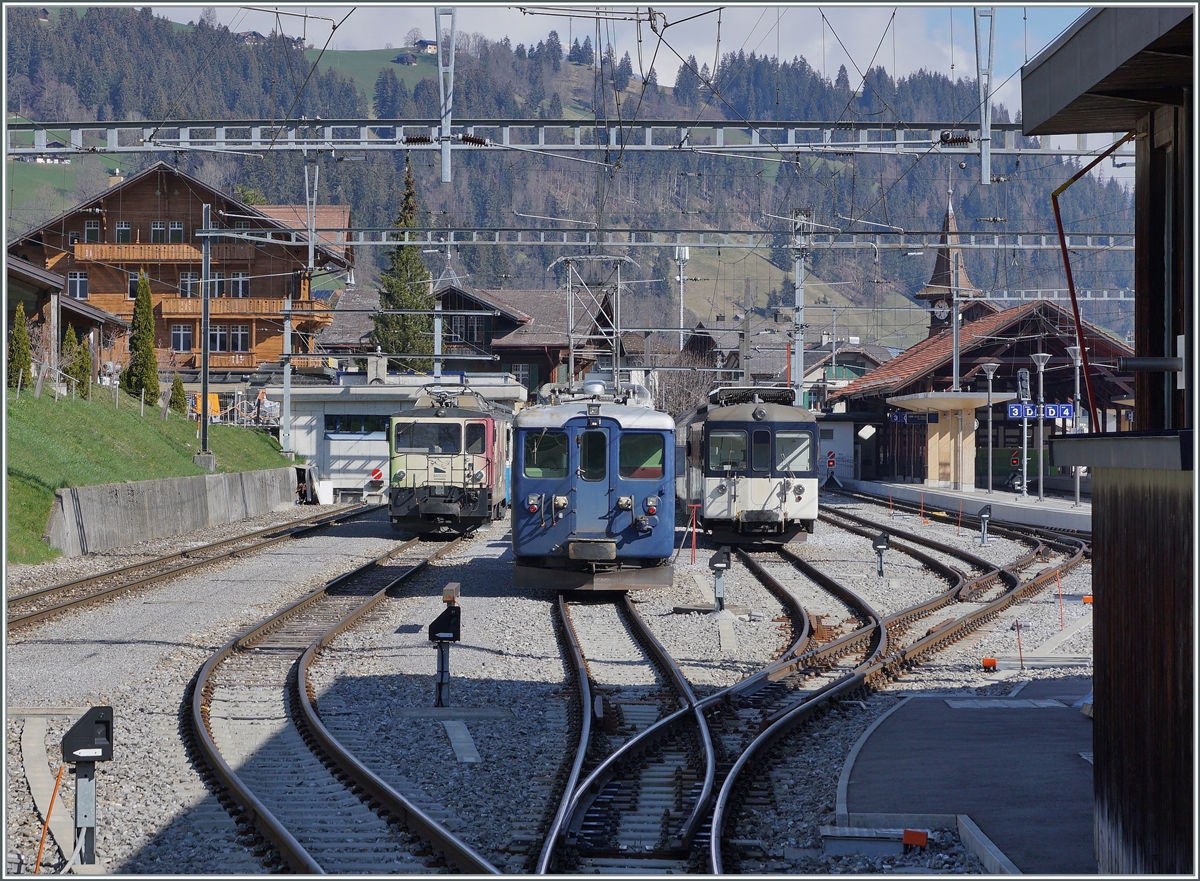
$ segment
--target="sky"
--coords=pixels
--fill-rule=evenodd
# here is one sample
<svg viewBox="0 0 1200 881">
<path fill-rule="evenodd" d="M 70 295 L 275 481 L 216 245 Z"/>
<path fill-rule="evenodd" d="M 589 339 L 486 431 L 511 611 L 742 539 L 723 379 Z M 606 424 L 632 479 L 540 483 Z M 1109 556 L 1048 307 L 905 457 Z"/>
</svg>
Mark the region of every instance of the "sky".
<svg viewBox="0 0 1200 881">
<path fill-rule="evenodd" d="M 645 16 L 646 7 L 564 4 L 553 6 L 458 5 L 455 29 L 533 46 L 555 29 L 565 47 L 586 35 L 613 45 L 618 58 L 629 50 L 635 72 L 654 64 L 661 85 L 672 85 L 682 60 L 691 55 L 711 67 L 718 54 L 741 51 L 793 59 L 797 55 L 832 79 L 844 63 L 853 85 L 857 74 L 879 64 L 904 76 L 922 68 L 972 80 L 976 74 L 974 20 L 971 6 L 850 4 L 818 6 L 810 4 L 702 6 L 654 4 L 655 13 L 665 15 L 666 25 L 657 36 L 646 22 L 627 21 L 636 8 Z M 274 29 L 292 36 L 303 36 L 312 46 L 341 50 L 401 48 L 410 29 L 419 28 L 425 38 L 432 38 L 435 28 L 434 6 L 367 3 L 354 6 L 214 6 L 218 21 L 236 31 L 256 30 L 265 34 Z M 995 6 L 994 103 L 1004 104 L 1013 115 L 1020 106 L 1020 68 L 1086 11 L 1088 6 Z M 204 6 L 154 6 L 154 13 L 183 23 L 200 19 Z"/>
</svg>

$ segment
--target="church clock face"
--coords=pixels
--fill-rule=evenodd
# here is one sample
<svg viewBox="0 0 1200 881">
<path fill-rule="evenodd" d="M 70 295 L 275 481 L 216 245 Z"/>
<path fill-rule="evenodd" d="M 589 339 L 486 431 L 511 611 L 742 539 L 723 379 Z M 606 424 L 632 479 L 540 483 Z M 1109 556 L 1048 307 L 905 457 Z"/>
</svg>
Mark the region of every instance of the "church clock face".
<svg viewBox="0 0 1200 881">
<path fill-rule="evenodd" d="M 937 300 L 933 307 L 933 313 L 938 320 L 944 320 L 950 315 L 950 308 L 948 303 L 944 300 Z"/>
</svg>

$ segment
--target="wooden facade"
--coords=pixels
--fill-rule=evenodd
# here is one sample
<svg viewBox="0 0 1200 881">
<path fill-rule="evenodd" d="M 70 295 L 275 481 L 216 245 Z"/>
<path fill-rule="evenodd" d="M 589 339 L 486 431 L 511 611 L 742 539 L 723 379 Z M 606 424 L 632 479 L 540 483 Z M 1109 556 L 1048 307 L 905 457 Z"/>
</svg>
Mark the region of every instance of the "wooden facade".
<svg viewBox="0 0 1200 881">
<path fill-rule="evenodd" d="M 65 295 L 128 320 L 132 318 L 139 272 L 148 274 L 155 313 L 155 348 L 161 370 L 197 368 L 201 359 L 201 285 L 203 239 L 195 234 L 203 226 L 203 205 L 211 205 L 212 226 L 253 230 L 281 230 L 291 226 L 220 192 L 161 161 L 14 241 L 8 252 L 67 278 Z M 257 243 L 231 239 L 210 243 L 210 263 L 213 285 L 210 301 L 209 368 L 255 368 L 258 364 L 279 360 L 283 352 L 283 316 L 285 299 L 298 314 L 293 320 L 292 352 L 312 353 L 314 334 L 333 319 L 328 304 L 310 298 L 307 244 Z M 317 267 L 349 268 L 349 252 L 320 245 L 317 249 Z M 128 360 L 128 338 L 121 336 L 102 357 L 119 365 Z"/>
</svg>

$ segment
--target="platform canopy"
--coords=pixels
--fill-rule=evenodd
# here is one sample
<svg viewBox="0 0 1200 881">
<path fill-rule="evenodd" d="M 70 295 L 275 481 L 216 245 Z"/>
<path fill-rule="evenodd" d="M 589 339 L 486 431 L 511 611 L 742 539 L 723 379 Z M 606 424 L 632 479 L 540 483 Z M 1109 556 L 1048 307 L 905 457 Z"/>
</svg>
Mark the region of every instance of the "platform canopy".
<svg viewBox="0 0 1200 881">
<path fill-rule="evenodd" d="M 903 409 L 918 412 L 943 412 L 957 410 L 972 410 L 987 406 L 989 398 L 986 392 L 970 391 L 944 391 L 940 392 L 927 392 L 886 398 L 887 403 Z M 1012 393 L 994 393 L 990 396 L 993 404 L 1014 400 L 1018 397 Z"/>
</svg>

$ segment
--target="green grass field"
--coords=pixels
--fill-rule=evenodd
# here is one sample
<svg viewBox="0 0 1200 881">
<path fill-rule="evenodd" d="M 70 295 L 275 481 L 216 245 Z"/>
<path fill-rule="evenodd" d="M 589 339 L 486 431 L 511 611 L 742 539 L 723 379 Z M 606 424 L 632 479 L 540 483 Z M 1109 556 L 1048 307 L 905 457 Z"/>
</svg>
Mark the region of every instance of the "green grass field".
<svg viewBox="0 0 1200 881">
<path fill-rule="evenodd" d="M 119 407 L 114 407 L 111 388 L 93 387 L 93 400 L 64 398 L 56 402 L 48 389 L 39 400 L 25 389 L 17 401 L 15 391 L 7 390 L 7 560 L 11 563 L 38 563 L 59 555 L 41 539 L 49 517 L 55 491 L 61 488 L 205 474 L 191 459 L 198 450 L 197 423 L 173 414 L 164 422 L 156 408 L 147 407 L 143 418 L 138 400 L 121 393 Z M 280 454 L 278 444 L 266 432 L 213 424 L 209 433 L 209 449 L 215 454 L 218 471 L 230 472 L 278 468 L 291 464 Z"/>
<path fill-rule="evenodd" d="M 327 51 L 322 55 L 319 49 L 305 50 L 305 55 L 309 62 L 314 62 L 320 56 L 319 72 L 323 73 L 331 68 L 340 75 L 353 80 L 357 91 L 365 93 L 369 108 L 374 94 L 375 81 L 381 70 L 391 68 L 399 79 L 405 83 L 410 92 L 421 79 L 437 77 L 436 56 L 425 54 L 417 54 L 418 64 L 410 66 L 392 63 L 392 59 L 406 50 L 400 49 L 387 49 L 352 51 Z"/>
</svg>

